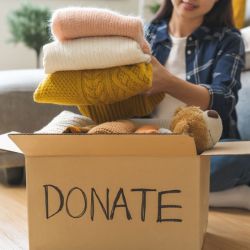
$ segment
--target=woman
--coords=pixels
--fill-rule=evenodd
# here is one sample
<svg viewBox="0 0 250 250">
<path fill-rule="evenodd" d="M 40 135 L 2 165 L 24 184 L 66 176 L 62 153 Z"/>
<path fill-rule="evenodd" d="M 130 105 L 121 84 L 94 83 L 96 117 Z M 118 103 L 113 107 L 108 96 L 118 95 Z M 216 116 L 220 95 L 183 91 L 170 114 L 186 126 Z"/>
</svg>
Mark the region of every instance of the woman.
<svg viewBox="0 0 250 250">
<path fill-rule="evenodd" d="M 238 98 L 238 91 L 241 87 L 240 78 L 241 72 L 244 67 L 244 45 L 240 33 L 234 27 L 231 0 L 164 0 L 162 6 L 154 19 L 147 28 L 146 37 L 151 46 L 153 54 L 152 60 L 153 68 L 153 87 L 144 94 L 148 95 L 165 91 L 166 96 L 157 109 L 153 114 L 154 117 L 169 119 L 178 106 L 195 105 L 204 110 L 213 109 L 218 111 L 223 121 L 223 132 L 222 139 L 240 139 L 237 127 L 237 117 L 235 108 Z M 211 165 L 211 185 L 210 206 L 235 206 L 250 209 L 250 158 L 243 156 L 230 156 L 226 157 L 213 157 Z"/>
</svg>

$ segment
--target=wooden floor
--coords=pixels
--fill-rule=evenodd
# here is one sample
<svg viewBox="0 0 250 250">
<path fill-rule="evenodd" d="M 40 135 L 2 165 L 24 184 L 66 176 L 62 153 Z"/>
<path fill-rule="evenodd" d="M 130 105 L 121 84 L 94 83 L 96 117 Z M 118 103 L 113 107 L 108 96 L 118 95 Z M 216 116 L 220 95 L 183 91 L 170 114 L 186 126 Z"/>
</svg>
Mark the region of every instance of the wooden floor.
<svg viewBox="0 0 250 250">
<path fill-rule="evenodd" d="M 225 210 L 214 210 L 209 212 L 209 223 L 207 233 L 205 239 L 203 250 L 250 250 L 250 212 L 242 210 Z M 7 187 L 0 185 L 0 250 L 5 250 L 28 249 L 27 227 L 26 200 L 25 187 L 21 187 L 15 188 L 11 187 Z"/>
</svg>

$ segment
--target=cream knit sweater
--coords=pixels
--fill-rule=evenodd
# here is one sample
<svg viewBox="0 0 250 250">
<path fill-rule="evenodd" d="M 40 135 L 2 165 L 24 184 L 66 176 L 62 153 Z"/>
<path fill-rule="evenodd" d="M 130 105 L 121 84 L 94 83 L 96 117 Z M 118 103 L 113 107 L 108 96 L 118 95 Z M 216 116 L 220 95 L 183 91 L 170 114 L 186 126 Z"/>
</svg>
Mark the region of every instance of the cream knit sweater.
<svg viewBox="0 0 250 250">
<path fill-rule="evenodd" d="M 43 63 L 44 65 L 45 73 L 53 73 L 59 71 L 79 70 L 94 69 L 100 69 L 126 65 L 137 64 L 143 62 L 150 62 L 151 56 L 143 53 L 138 43 L 134 40 L 124 37 L 115 36 L 111 37 L 91 37 L 61 42 L 57 41 L 45 45 L 43 49 L 44 55 Z"/>
</svg>

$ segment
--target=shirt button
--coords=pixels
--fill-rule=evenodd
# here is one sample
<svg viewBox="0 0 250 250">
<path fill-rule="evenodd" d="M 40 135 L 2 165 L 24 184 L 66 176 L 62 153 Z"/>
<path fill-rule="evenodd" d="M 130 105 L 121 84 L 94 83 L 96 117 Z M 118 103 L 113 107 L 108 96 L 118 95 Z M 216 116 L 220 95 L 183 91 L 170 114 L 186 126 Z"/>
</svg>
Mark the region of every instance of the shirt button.
<svg viewBox="0 0 250 250">
<path fill-rule="evenodd" d="M 189 55 L 191 55 L 192 51 L 190 50 L 188 50 L 187 53 Z"/>
<path fill-rule="evenodd" d="M 189 40 L 190 41 L 194 40 L 193 39 L 190 35 Z"/>
<path fill-rule="evenodd" d="M 187 79 L 190 80 L 191 78 L 191 76 L 189 75 L 187 75 Z"/>
</svg>

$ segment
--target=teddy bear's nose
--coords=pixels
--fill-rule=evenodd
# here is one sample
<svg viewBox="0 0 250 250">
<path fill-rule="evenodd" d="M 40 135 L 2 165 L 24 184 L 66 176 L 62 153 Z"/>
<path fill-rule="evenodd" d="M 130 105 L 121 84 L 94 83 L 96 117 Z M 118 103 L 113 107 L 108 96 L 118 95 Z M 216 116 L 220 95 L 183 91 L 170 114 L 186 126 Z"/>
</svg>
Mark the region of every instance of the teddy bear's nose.
<svg viewBox="0 0 250 250">
<path fill-rule="evenodd" d="M 218 113 L 214 110 L 208 110 L 207 115 L 209 116 L 207 117 L 215 118 L 219 118 L 219 117 Z"/>
</svg>

